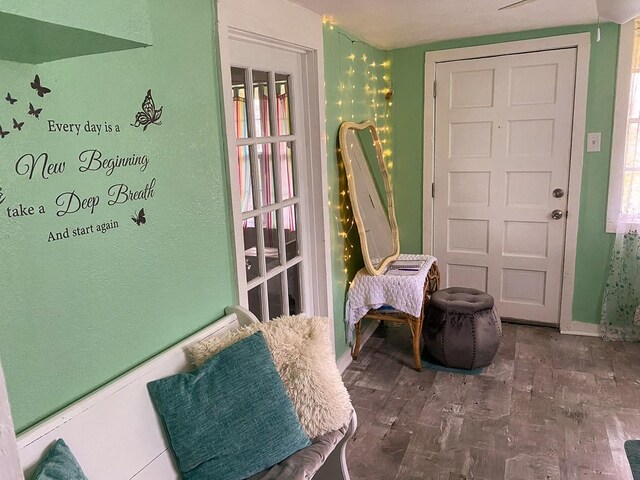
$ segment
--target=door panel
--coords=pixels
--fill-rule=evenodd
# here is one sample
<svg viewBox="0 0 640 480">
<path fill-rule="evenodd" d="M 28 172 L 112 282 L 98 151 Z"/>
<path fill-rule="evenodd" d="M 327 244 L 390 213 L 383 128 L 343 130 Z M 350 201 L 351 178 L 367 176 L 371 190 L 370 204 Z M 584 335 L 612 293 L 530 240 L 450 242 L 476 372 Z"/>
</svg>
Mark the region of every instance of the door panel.
<svg viewBox="0 0 640 480">
<path fill-rule="evenodd" d="M 487 274 L 488 268 L 485 266 L 461 265 L 447 262 L 445 272 L 449 282 L 448 286 L 454 285 L 460 287 L 474 288 L 483 291 L 487 291 Z"/>
<path fill-rule="evenodd" d="M 435 156 L 434 251 L 440 262 L 444 286 L 466 286 L 486 291 L 493 295 L 501 316 L 552 324 L 558 324 L 562 274 L 573 113 L 576 55 L 575 49 L 560 50 L 441 63 L 436 66 L 437 97 L 435 103 Z M 556 209 L 562 212 L 562 219 L 553 220 L 550 213 Z M 565 194 L 559 199 L 551 194 L 558 187 Z"/>
</svg>

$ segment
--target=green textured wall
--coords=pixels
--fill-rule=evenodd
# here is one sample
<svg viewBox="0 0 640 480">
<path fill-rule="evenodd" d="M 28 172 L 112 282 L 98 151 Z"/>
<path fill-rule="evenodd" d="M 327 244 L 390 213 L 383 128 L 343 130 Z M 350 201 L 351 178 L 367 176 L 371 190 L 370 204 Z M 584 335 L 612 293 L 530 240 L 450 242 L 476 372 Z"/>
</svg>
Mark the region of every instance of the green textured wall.
<svg viewBox="0 0 640 480">
<path fill-rule="evenodd" d="M 237 302 L 228 206 L 223 127 L 220 115 L 219 79 L 215 32 L 215 15 L 210 0 L 142 2 L 153 34 L 152 47 L 79 57 L 37 65 L 0 61 L 2 92 L 0 99 L 0 126 L 11 133 L 0 141 L 0 236 L 2 240 L 0 308 L 0 350 L 16 427 L 20 431 L 222 316 L 224 307 Z M 119 167 L 109 176 L 107 170 L 80 172 L 80 151 L 98 149 L 104 157 L 146 155 L 149 161 L 147 168 Z M 140 1 L 129 9 L 127 1 L 111 0 L 101 19 L 70 18 L 68 25 L 130 24 L 129 16 L 139 11 Z M 63 173 L 42 176 L 42 158 L 32 178 L 16 173 L 17 160 L 26 154 L 36 158 L 46 152 L 51 163 L 66 163 Z M 108 206 L 110 186 L 124 183 L 134 190 L 142 189 L 155 178 L 154 197 Z M 93 213 L 88 209 L 62 215 L 55 199 L 64 192 L 74 192 L 81 197 L 100 196 L 100 201 Z M 151 125 L 145 130 L 131 126 L 149 88 L 158 109 L 162 106 L 161 125 Z M 81 123 L 81 133 L 50 132 L 50 123 Z M 52 92 L 40 98 L 30 86 L 36 73 Z M 35 214 L 9 218 L 6 208 L 36 206 Z M 100 134 L 83 131 L 86 121 L 104 126 Z M 118 227 L 98 234 L 96 225 L 118 221 Z M 42 110 L 39 120 L 27 114 L 29 101 Z M 69 227 L 69 238 L 48 242 L 49 233 L 64 233 Z M 73 237 L 74 228 L 91 226 L 93 233 Z M 133 221 L 143 207 L 147 222 L 139 226 Z M 7 89 L 19 101 L 13 106 L 4 100 Z M 25 123 L 20 131 L 12 129 L 13 118 Z M 82 16 L 85 9 L 66 13 Z M 105 133 L 105 122 L 114 129 Z M 17 170 L 26 172 L 22 162 Z"/>
<path fill-rule="evenodd" d="M 422 248 L 422 173 L 424 113 L 424 52 L 585 32 L 589 32 L 592 38 L 588 90 L 586 132 L 602 132 L 602 151 L 598 153 L 585 153 L 584 157 L 578 239 L 575 290 L 573 302 L 573 320 L 596 324 L 599 320 L 602 294 L 613 237 L 605 232 L 606 207 L 615 91 L 615 83 L 619 27 L 613 24 L 603 24 L 600 43 L 595 42 L 596 25 L 557 28 L 446 41 L 391 51 L 393 82 L 395 93 L 394 127 L 395 163 L 394 184 L 403 186 L 395 189 L 396 209 L 400 232 L 401 248 L 403 252 L 420 252 Z"/>
<path fill-rule="evenodd" d="M 359 122 L 371 119 L 376 122 L 387 160 L 393 178 L 391 127 L 393 102 L 387 102 L 384 96 L 392 81 L 388 52 L 376 49 L 334 26 L 324 25 L 324 55 L 327 144 L 330 216 L 332 245 L 333 294 L 336 347 L 336 354 L 339 358 L 347 349 L 344 315 L 345 302 L 348 283 L 363 265 L 358 234 L 351 215 L 343 164 L 338 149 L 338 130 L 343 121 Z"/>
<path fill-rule="evenodd" d="M 45 2 L 36 0 L 0 0 L 0 11 L 25 17 L 111 36 L 123 38 L 144 43 L 152 43 L 152 34 L 149 13 L 149 0 L 110 0 L 102 2 L 88 2 L 84 0 L 49 0 Z"/>
<path fill-rule="evenodd" d="M 86 8 L 68 8 L 59 2 L 48 14 L 27 1 L 19 5 L 0 0 L 0 11 L 125 39 L 152 43 L 151 47 L 65 59 L 38 65 L 0 61 L 0 79 L 18 101 L 13 107 L 0 96 L 0 126 L 10 134 L 0 140 L 0 233 L 2 240 L 0 310 L 0 349 L 17 430 L 24 429 L 223 315 L 223 307 L 236 301 L 222 125 L 214 17 L 210 1 L 194 0 L 187 5 L 177 0 L 158 2 L 111 0 L 103 2 L 106 13 L 88 18 Z M 451 41 L 387 52 L 369 46 L 337 28 L 324 28 L 326 116 L 336 350 L 338 357 L 345 352 L 344 304 L 349 281 L 362 264 L 357 233 L 349 212 L 347 190 L 337 144 L 338 127 L 342 121 L 377 120 L 394 184 L 403 253 L 421 251 L 421 220 L 424 51 L 588 31 L 595 35 L 593 25 Z M 585 154 L 573 319 L 596 322 L 612 237 L 604 233 L 604 225 L 618 36 L 618 27 L 604 24 L 601 43 L 592 43 L 587 130 L 603 132 L 602 152 Z M 80 172 L 79 152 L 97 148 L 106 156 L 147 155 L 148 169 L 120 168 L 113 172 Z M 31 180 L 16 172 L 16 163 L 22 155 L 46 153 L 52 162 L 65 162 L 65 172 L 44 178 L 38 170 Z M 57 196 L 71 190 L 83 196 L 100 195 L 101 202 L 93 213 L 85 211 L 58 216 Z M 139 189 L 155 178 L 154 197 L 108 206 L 108 186 L 123 183 Z M 163 107 L 162 125 L 151 125 L 144 131 L 131 125 L 147 90 L 152 89 L 157 108 Z M 56 133 L 49 131 L 49 119 L 56 123 L 87 123 L 119 125 L 120 133 Z M 49 234 L 117 221 L 118 229 L 48 242 Z M 40 99 L 29 85 L 36 73 L 53 92 Z M 6 208 L 35 205 L 36 214 L 10 218 Z M 43 108 L 39 121 L 26 113 L 29 101 Z M 130 219 L 144 207 L 148 223 L 139 226 Z M 384 100 L 384 92 L 392 85 L 395 105 Z M 12 128 L 13 118 L 26 123 L 20 132 Z"/>
</svg>

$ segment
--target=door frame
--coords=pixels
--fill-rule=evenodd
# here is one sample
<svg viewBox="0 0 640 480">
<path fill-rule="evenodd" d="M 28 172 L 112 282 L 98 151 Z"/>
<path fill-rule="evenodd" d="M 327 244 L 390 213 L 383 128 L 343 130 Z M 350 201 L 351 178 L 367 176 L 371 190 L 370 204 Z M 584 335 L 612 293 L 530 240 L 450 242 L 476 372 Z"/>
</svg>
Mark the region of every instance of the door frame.
<svg viewBox="0 0 640 480">
<path fill-rule="evenodd" d="M 576 77 L 574 97 L 573 125 L 569 175 L 568 211 L 564 247 L 564 258 L 561 282 L 560 309 L 560 318 L 559 327 L 561 332 L 570 333 L 575 330 L 572 318 L 572 307 L 574 291 L 578 228 L 585 134 L 589 65 L 591 41 L 589 32 L 564 35 L 536 39 L 435 51 L 425 53 L 424 133 L 423 196 L 423 253 L 433 253 L 434 208 L 431 193 L 431 186 L 434 180 L 435 162 L 435 83 L 436 67 L 438 63 L 475 59 L 513 54 L 530 53 L 557 49 L 576 48 Z"/>
<path fill-rule="evenodd" d="M 241 305 L 248 306 L 243 249 L 243 233 L 238 227 L 241 223 L 237 164 L 234 151 L 228 147 L 235 143 L 235 135 L 232 127 L 233 106 L 225 94 L 231 91 L 230 69 L 233 63 L 230 57 L 230 41 L 235 40 L 282 49 L 302 56 L 302 82 L 305 92 L 296 92 L 297 101 L 302 102 L 305 113 L 297 128 L 304 126 L 307 145 L 303 155 L 308 159 L 306 182 L 298 185 L 298 189 L 307 188 L 305 201 L 306 227 L 310 238 L 321 238 L 322 242 L 316 242 L 316 248 L 306 248 L 300 251 L 307 262 L 306 269 L 315 277 L 320 279 L 316 288 L 306 289 L 305 295 L 309 296 L 314 315 L 329 316 L 333 310 L 329 215 L 325 192 L 328 191 L 324 116 L 323 63 L 323 43 L 321 19 L 315 14 L 283 0 L 218 0 L 218 26 L 217 39 L 219 48 L 220 70 L 226 134 L 225 163 L 229 181 L 230 201 L 233 224 L 230 228 L 233 233 L 238 299 Z M 332 346 L 334 334 L 332 323 Z M 313 244 L 307 241 L 305 247 Z"/>
</svg>

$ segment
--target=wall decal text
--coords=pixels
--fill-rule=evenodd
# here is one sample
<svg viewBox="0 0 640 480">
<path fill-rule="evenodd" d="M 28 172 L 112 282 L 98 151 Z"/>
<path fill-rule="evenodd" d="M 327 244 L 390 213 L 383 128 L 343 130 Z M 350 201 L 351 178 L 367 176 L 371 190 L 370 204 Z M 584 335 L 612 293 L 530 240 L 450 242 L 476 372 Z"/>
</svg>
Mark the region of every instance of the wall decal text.
<svg viewBox="0 0 640 480">
<path fill-rule="evenodd" d="M 112 220 L 108 222 L 100 224 L 92 224 L 84 226 L 77 226 L 72 228 L 68 227 L 61 231 L 56 232 L 50 231 L 48 235 L 47 242 L 50 242 L 83 236 L 91 234 L 101 233 L 105 233 L 110 230 L 119 228 L 119 224 L 118 221 Z"/>
<path fill-rule="evenodd" d="M 112 152 L 104 145 L 99 148 L 89 148 L 82 144 L 82 149 L 75 157 L 67 153 L 64 157 L 48 151 L 32 151 L 18 155 L 14 163 L 8 165 L 9 174 L 34 185 L 29 191 L 46 195 L 38 200 L 28 201 L 9 195 L 0 186 L 0 204 L 4 204 L 0 214 L 13 221 L 44 216 L 54 218 L 81 218 L 86 215 L 93 217 L 116 207 L 108 217 L 112 217 L 120 204 L 136 203 L 133 215 L 127 214 L 138 227 L 147 224 L 148 216 L 140 204 L 154 198 L 156 191 L 156 176 L 145 180 L 135 179 L 132 175 L 148 174 L 151 160 L 147 154 L 138 151 Z M 6 129 L 0 125 L 0 140 L 19 132 L 28 131 L 39 122 L 40 130 L 52 134 L 74 137 L 113 134 L 121 133 L 120 124 L 108 121 L 92 119 L 71 119 L 43 116 L 44 105 L 53 91 L 36 73 L 27 89 L 20 91 L 17 96 L 7 91 L 0 109 Z M 85 224 L 68 225 L 47 230 L 47 242 L 87 236 L 119 228 L 122 222 L 115 219 L 102 223 L 91 220 Z M 142 103 L 142 110 L 136 113 L 133 128 L 141 127 L 144 132 L 149 125 L 162 125 L 163 106 L 157 108 L 149 88 Z M 94 180 L 87 181 L 87 185 L 69 185 L 69 181 L 84 176 L 102 176 L 113 178 L 103 187 Z M 46 182 L 47 188 L 38 189 L 39 182 Z"/>
<path fill-rule="evenodd" d="M 119 124 L 112 124 L 108 122 L 99 122 L 95 123 L 88 120 L 84 123 L 60 122 L 55 119 L 47 119 L 47 131 L 50 133 L 62 133 L 73 134 L 77 136 L 83 133 L 95 134 L 99 136 L 104 133 L 120 133 L 121 130 Z"/>
</svg>

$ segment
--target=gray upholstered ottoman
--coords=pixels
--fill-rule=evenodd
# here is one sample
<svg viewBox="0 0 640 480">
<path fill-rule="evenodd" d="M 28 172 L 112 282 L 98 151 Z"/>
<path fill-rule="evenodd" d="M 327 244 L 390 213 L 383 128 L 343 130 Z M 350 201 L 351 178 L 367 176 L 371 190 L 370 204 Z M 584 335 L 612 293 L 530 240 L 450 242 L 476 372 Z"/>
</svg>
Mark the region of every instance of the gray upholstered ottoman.
<svg viewBox="0 0 640 480">
<path fill-rule="evenodd" d="M 425 347 L 429 355 L 438 362 L 447 367 L 465 369 L 475 369 L 489 365 L 497 353 L 502 335 L 501 322 L 495 310 L 493 296 L 475 289 L 459 287 L 451 287 L 433 293 L 423 322 L 423 338 Z"/>
</svg>

